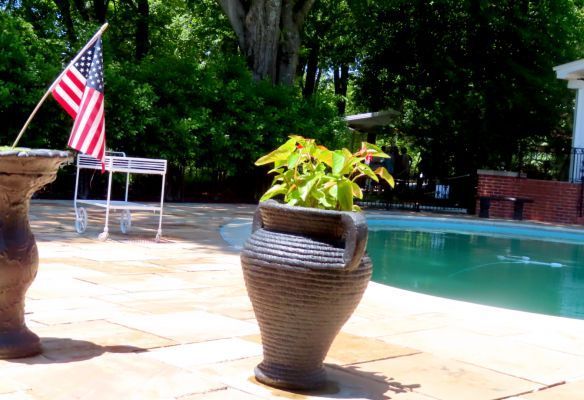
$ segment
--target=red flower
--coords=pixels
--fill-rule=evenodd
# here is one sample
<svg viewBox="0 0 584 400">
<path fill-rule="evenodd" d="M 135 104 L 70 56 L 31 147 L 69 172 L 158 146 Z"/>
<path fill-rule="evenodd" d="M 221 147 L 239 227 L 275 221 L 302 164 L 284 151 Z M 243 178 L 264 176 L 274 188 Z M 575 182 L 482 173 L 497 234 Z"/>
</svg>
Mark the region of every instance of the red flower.
<svg viewBox="0 0 584 400">
<path fill-rule="evenodd" d="M 369 163 L 372 161 L 373 156 L 369 153 L 368 153 L 365 158 L 365 160 L 368 164 Z"/>
<path fill-rule="evenodd" d="M 296 147 L 299 149 L 302 149 L 303 147 L 299 142 Z"/>
</svg>

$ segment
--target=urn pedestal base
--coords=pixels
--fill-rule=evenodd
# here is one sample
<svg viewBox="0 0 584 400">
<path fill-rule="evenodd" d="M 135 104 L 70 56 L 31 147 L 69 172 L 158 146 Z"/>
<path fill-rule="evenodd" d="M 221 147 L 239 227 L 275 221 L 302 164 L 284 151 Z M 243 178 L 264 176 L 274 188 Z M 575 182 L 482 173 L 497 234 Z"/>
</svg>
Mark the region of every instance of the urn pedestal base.
<svg viewBox="0 0 584 400">
<path fill-rule="evenodd" d="M 0 332 L 0 359 L 7 359 L 27 357 L 41 353 L 41 345 L 39 337 L 25 326 L 20 328 L 22 329 L 6 332 Z"/>
<path fill-rule="evenodd" d="M 27 357 L 41 352 L 40 338 L 26 327 L 24 313 L 26 292 L 36 276 L 39 262 L 37 246 L 34 236 L 30 229 L 28 215 L 30 198 L 38 189 L 55 180 L 57 172 L 61 164 L 70 159 L 67 152 L 44 150 L 9 150 L 0 152 L 0 359 Z"/>
<path fill-rule="evenodd" d="M 302 370 L 287 368 L 285 366 L 267 365 L 266 362 L 261 362 L 254 370 L 255 377 L 260 382 L 273 387 L 292 390 L 316 390 L 326 386 L 326 372 L 323 366 L 312 370 Z"/>
</svg>

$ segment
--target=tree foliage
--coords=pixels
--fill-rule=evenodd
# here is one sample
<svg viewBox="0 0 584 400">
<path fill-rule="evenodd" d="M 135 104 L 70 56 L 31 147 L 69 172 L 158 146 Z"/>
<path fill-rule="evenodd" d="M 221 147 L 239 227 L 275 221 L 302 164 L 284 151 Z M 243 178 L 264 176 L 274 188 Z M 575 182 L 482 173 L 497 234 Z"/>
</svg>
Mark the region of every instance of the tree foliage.
<svg viewBox="0 0 584 400">
<path fill-rule="evenodd" d="M 77 2 L 70 2 L 69 7 L 72 28 L 64 21 L 63 2 L 53 1 L 2 3 L 0 42 L 0 118 L 10 122 L 0 134 L 2 142 L 10 144 L 26 118 L 50 83 L 75 53 L 100 26 L 100 7 L 104 5 L 110 26 L 104 35 L 106 132 L 108 148 L 125 152 L 129 155 L 169 159 L 170 166 L 168 195 L 176 200 L 198 190 L 187 186 L 192 174 L 202 171 L 218 184 L 227 178 L 253 175 L 253 162 L 259 155 L 285 141 L 289 134 L 296 133 L 318 138 L 332 145 L 344 128 L 336 113 L 333 98 L 304 100 L 297 88 L 290 86 L 276 86 L 264 81 L 256 82 L 234 44 L 234 35 L 226 18 L 213 0 L 194 1 L 160 0 L 149 1 L 147 10 L 141 6 L 141 1 L 125 0 L 114 2 L 99 2 L 97 9 L 89 2 L 79 2 L 87 7 L 77 8 Z M 65 146 L 72 122 L 52 99 L 48 99 L 21 141 L 21 145 L 61 148 Z M 245 192 L 240 195 L 249 199 L 253 194 Z"/>
<path fill-rule="evenodd" d="M 358 72 L 358 102 L 373 110 L 392 107 L 402 111 L 402 119 L 398 127 L 401 133 L 410 137 L 422 150 L 428 169 L 437 175 L 475 172 L 477 168 L 520 168 L 521 155 L 534 143 L 558 144 L 559 151 L 566 151 L 566 139 L 572 134 L 566 122 L 570 115 L 572 93 L 565 89 L 565 84 L 556 79 L 552 67 L 579 58 L 582 45 L 582 23 L 581 4 L 572 0 L 539 1 L 509 0 L 494 2 L 479 0 L 455 0 L 422 1 L 386 0 L 377 2 L 354 2 L 354 10 L 365 29 L 361 30 L 361 42 L 365 48 Z"/>
<path fill-rule="evenodd" d="M 0 0 L 0 118 L 4 123 L 0 143 L 10 145 L 33 108 L 51 82 L 105 20 L 111 25 L 104 35 L 106 131 L 108 147 L 138 156 L 167 158 L 170 163 L 169 192 L 172 198 L 183 198 L 200 189 L 203 181 L 234 190 L 256 190 L 245 182 L 258 174 L 252 163 L 261 154 L 285 142 L 290 133 L 314 138 L 330 147 L 337 147 L 346 130 L 337 115 L 345 110 L 378 111 L 392 106 L 402 114 L 390 131 L 392 141 L 397 139 L 420 151 L 426 171 L 434 175 L 467 174 L 478 168 L 523 168 L 524 155 L 534 147 L 544 144 L 554 152 L 567 152 L 571 130 L 573 93 L 555 78 L 552 67 L 581 57 L 584 17 L 582 0 L 506 0 L 495 2 L 483 0 L 338 0 L 300 1 L 146 0 Z M 73 121 L 49 98 L 21 140 L 22 146 L 64 148 Z"/>
<path fill-rule="evenodd" d="M 306 26 L 303 32 L 303 47 L 300 60 L 300 71 L 303 79 L 301 80 L 304 97 L 309 97 L 315 94 L 321 81 L 332 81 L 333 92 L 337 97 L 337 105 L 340 115 L 345 114 L 347 103 L 347 94 L 350 75 L 350 69 L 354 69 L 356 61 L 360 58 L 360 45 L 357 34 L 358 30 L 354 14 L 351 10 L 347 0 L 321 0 L 315 4 L 314 8 L 306 18 Z"/>
</svg>

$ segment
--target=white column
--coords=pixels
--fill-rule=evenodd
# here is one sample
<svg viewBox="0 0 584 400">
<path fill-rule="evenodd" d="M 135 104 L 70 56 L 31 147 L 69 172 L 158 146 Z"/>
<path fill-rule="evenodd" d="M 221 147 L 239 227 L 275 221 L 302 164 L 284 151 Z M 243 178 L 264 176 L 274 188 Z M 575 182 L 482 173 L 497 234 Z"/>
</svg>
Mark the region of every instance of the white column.
<svg viewBox="0 0 584 400">
<path fill-rule="evenodd" d="M 572 145 L 572 150 L 575 148 L 579 148 L 584 149 L 584 81 L 580 80 L 570 80 L 568 83 L 568 88 L 576 89 L 576 99 L 574 113 L 574 115 Z M 572 171 L 572 176 L 569 177 L 571 182 L 580 181 L 582 174 L 581 165 L 574 165 L 574 163 L 582 163 L 582 158 L 575 160 L 574 158 L 574 154 L 572 153 L 570 161 L 570 171 Z"/>
</svg>

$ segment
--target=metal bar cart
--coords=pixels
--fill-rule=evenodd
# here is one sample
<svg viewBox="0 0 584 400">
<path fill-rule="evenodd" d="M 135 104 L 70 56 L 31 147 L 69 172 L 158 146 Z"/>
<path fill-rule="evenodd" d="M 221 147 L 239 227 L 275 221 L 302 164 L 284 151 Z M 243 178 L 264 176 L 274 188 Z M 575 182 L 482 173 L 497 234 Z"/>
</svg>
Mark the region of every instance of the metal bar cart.
<svg viewBox="0 0 584 400">
<path fill-rule="evenodd" d="M 153 159 L 128 157 L 122 152 L 106 152 L 104 169 L 109 173 L 108 180 L 107 196 L 106 200 L 86 199 L 78 199 L 79 178 L 81 169 L 102 170 L 102 165 L 99 160 L 87 155 L 79 154 L 77 158 L 77 169 L 74 198 L 75 220 L 75 228 L 78 233 L 84 233 L 87 227 L 87 212 L 85 208 L 77 205 L 80 204 L 104 208 L 106 213 L 104 231 L 98 236 L 99 240 L 104 241 L 108 238 L 108 227 L 110 210 L 121 210 L 120 229 L 122 233 L 129 233 L 131 226 L 131 211 L 159 211 L 159 223 L 155 241 L 160 241 L 162 234 L 161 230 L 165 182 L 165 176 L 167 169 L 167 161 L 162 159 Z M 130 174 L 154 174 L 162 176 L 160 205 L 151 205 L 127 201 L 130 181 Z M 123 201 L 111 200 L 112 173 L 126 173 L 125 197 Z"/>
</svg>

